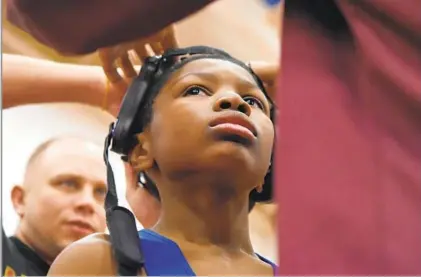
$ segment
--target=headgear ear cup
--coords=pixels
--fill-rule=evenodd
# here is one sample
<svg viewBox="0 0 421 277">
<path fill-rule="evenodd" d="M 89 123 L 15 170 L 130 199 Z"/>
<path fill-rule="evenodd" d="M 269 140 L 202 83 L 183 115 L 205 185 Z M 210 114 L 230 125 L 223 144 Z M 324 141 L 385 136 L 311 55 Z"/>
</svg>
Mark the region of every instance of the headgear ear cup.
<svg viewBox="0 0 421 277">
<path fill-rule="evenodd" d="M 111 146 L 112 151 L 124 156 L 127 156 L 130 149 L 133 145 L 131 132 L 136 118 L 135 116 L 140 108 L 146 100 L 146 94 L 149 87 L 149 84 L 154 75 L 157 70 L 160 61 L 155 57 L 150 57 L 146 59 L 145 63 L 142 67 L 138 77 L 135 78 L 130 86 L 123 99 L 118 118 L 112 131 L 113 140 Z"/>
</svg>

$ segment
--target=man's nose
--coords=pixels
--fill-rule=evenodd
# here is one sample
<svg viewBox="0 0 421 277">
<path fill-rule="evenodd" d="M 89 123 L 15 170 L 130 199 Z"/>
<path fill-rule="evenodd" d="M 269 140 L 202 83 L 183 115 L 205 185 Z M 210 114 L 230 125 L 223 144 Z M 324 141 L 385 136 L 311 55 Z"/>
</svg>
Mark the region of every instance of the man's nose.
<svg viewBox="0 0 421 277">
<path fill-rule="evenodd" d="M 94 213 L 95 209 L 95 206 L 99 204 L 98 203 L 94 195 L 94 193 L 90 185 L 85 185 L 79 192 L 76 197 L 77 197 L 76 202 L 77 203 L 76 207 L 78 211 L 84 214 L 90 214 Z"/>
</svg>

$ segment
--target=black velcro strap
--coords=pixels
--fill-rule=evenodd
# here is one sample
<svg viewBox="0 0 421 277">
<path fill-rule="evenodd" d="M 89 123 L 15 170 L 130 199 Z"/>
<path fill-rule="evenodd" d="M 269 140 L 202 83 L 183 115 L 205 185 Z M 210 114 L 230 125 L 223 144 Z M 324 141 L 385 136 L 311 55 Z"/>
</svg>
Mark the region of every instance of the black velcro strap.
<svg viewBox="0 0 421 277">
<path fill-rule="evenodd" d="M 105 140 L 104 147 L 103 158 L 107 168 L 107 182 L 108 186 L 107 191 L 105 202 L 105 206 L 106 210 L 111 209 L 114 207 L 118 206 L 118 201 L 116 189 L 115 180 L 111 165 L 109 161 L 108 153 L 111 142 L 113 128 L 114 124 L 112 123 L 109 128 L 109 133 L 106 138 Z"/>
<path fill-rule="evenodd" d="M 113 129 L 114 124 L 111 124 L 109 133 L 105 141 L 103 157 L 107 167 L 107 176 L 108 190 L 105 203 L 107 224 L 109 230 L 111 243 L 115 259 L 118 265 L 118 276 L 137 276 L 138 272 L 144 266 L 144 261 L 142 253 L 140 249 L 140 242 L 137 231 L 135 219 L 134 215 L 126 208 L 118 206 L 118 201 L 114 176 L 109 159 L 108 153 L 111 142 Z"/>
<path fill-rule="evenodd" d="M 170 49 L 166 51 L 165 52 L 162 57 L 164 58 L 176 56 L 192 55 L 201 54 L 215 54 L 229 57 L 231 56 L 227 53 L 221 50 L 204 46 L 193 46 L 189 47 L 180 49 Z"/>
<path fill-rule="evenodd" d="M 110 235 L 113 251 L 118 264 L 118 272 L 119 276 L 137 276 L 139 270 L 143 267 L 144 261 L 143 256 L 140 250 L 140 243 L 136 227 L 135 219 L 132 213 L 126 208 L 117 206 L 107 211 L 107 223 Z"/>
</svg>

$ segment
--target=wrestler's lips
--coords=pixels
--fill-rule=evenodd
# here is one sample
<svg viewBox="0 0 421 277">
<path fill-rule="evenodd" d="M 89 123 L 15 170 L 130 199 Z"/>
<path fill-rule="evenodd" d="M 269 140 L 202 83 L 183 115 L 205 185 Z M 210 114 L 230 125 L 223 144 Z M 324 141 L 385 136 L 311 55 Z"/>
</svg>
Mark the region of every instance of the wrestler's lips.
<svg viewBox="0 0 421 277">
<path fill-rule="evenodd" d="M 244 116 L 240 114 L 236 115 L 237 114 L 226 115 L 220 116 L 212 120 L 209 125 L 212 130 L 222 135 L 223 138 L 227 138 L 228 140 L 232 140 L 236 142 L 243 142 L 245 141 L 249 143 L 254 141 L 257 137 L 257 133 L 256 129 L 252 123 Z"/>
</svg>

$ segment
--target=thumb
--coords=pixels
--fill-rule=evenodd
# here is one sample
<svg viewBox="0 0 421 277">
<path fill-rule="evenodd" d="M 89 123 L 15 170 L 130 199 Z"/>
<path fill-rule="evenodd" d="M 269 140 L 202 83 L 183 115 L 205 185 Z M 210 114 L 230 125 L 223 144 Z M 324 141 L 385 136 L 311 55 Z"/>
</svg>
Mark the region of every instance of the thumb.
<svg viewBox="0 0 421 277">
<path fill-rule="evenodd" d="M 110 113 L 114 116 L 117 116 L 119 112 L 122 102 L 122 101 L 127 90 L 128 86 L 127 82 L 122 81 L 112 84 L 110 84 L 110 90 L 106 100 L 106 105 L 105 107 L 108 111 Z"/>
</svg>

